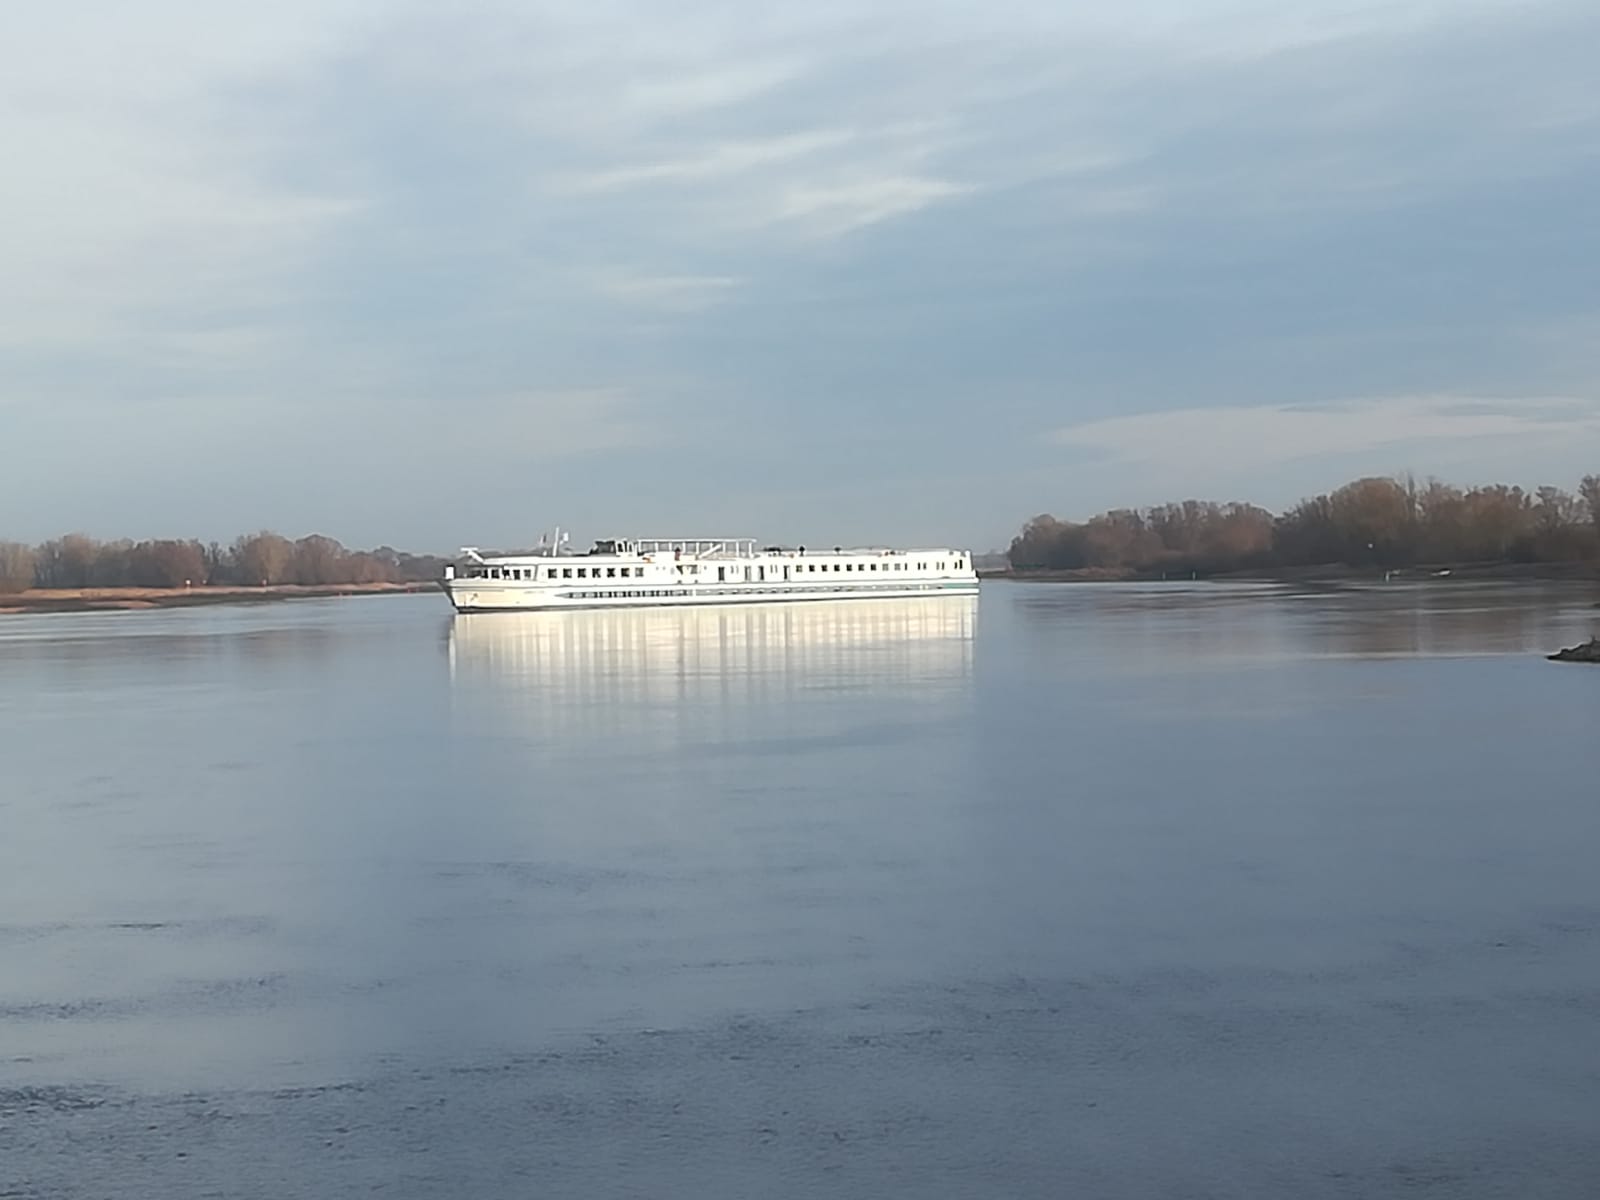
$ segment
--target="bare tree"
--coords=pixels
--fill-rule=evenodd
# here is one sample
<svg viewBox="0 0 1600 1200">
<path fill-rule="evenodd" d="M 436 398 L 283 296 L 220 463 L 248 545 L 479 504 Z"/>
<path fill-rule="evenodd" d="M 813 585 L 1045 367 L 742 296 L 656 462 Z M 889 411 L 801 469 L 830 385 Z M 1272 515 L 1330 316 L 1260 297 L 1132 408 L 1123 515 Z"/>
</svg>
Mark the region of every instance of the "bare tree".
<svg viewBox="0 0 1600 1200">
<path fill-rule="evenodd" d="M 1587 505 L 1582 500 L 1560 488 L 1545 486 L 1537 489 L 1537 501 L 1531 512 L 1532 523 L 1527 556 L 1539 561 L 1568 561 L 1584 557 L 1591 539 Z"/>
<path fill-rule="evenodd" d="M 91 586 L 96 582 L 94 578 L 99 550 L 98 545 L 86 535 L 73 533 L 45 543 L 39 547 L 37 572 L 41 586 L 71 589 Z"/>
<path fill-rule="evenodd" d="M 204 584 L 206 580 L 205 553 L 200 543 L 193 541 L 160 540 L 139 543 L 133 550 L 131 579 L 127 582 L 139 587 L 176 588 Z"/>
<path fill-rule="evenodd" d="M 294 545 L 281 535 L 268 531 L 263 531 L 236 539 L 229 552 L 238 582 L 253 586 L 265 586 L 286 582 L 294 556 Z"/>
<path fill-rule="evenodd" d="M 0 543 L 0 593 L 15 593 L 24 591 L 35 585 L 36 553 L 32 547 L 19 543 L 6 541 Z"/>
<path fill-rule="evenodd" d="M 1188 500 L 1144 510 L 1112 510 L 1079 524 L 1044 515 L 1029 521 L 1012 544 L 1007 558 L 1016 569 L 1107 567 L 1140 570 L 1199 570 L 1207 573 L 1250 566 L 1303 566 L 1335 564 L 1399 567 L 1438 562 L 1571 561 L 1600 554 L 1600 476 L 1586 476 L 1577 497 L 1557 487 L 1542 487 L 1532 494 L 1510 485 L 1487 485 L 1464 491 L 1433 479 L 1420 487 L 1414 479 L 1365 478 L 1300 503 L 1276 518 L 1253 506 Z"/>
<path fill-rule="evenodd" d="M 292 576 L 294 582 L 304 585 L 318 585 L 344 582 L 342 570 L 346 552 L 341 544 L 333 539 L 317 533 L 296 540 L 293 547 Z"/>
<path fill-rule="evenodd" d="M 1588 507 L 1590 519 L 1594 527 L 1596 537 L 1600 539 L 1600 475 L 1587 475 L 1582 481 L 1580 487 L 1580 495 Z"/>
</svg>

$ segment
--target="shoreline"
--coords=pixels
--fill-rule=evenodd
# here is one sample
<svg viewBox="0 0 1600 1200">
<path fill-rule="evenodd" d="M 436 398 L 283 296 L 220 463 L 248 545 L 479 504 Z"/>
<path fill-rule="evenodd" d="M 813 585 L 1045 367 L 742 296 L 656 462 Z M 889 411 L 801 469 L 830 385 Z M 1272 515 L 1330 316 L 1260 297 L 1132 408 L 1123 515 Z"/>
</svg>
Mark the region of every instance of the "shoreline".
<svg viewBox="0 0 1600 1200">
<path fill-rule="evenodd" d="M 437 581 L 416 581 L 399 583 L 335 584 L 322 585 L 208 586 L 184 588 L 147 588 L 127 587 L 67 589 L 31 589 L 18 593 L 0 594 L 0 615 L 39 613 L 130 611 L 241 603 L 264 603 L 282 600 L 420 593 L 440 590 Z"/>
<path fill-rule="evenodd" d="M 988 568 L 978 571 L 980 579 L 1007 579 L 1023 582 L 1185 582 L 1282 583 L 1334 586 L 1389 580 L 1396 582 L 1547 582 L 1600 583 L 1600 564 L 1589 562 L 1547 563 L 1497 563 L 1443 563 L 1404 568 L 1352 567 L 1339 564 L 1201 573 L 1179 570 L 1165 572 L 1119 568 L 1104 568 L 1017 570 L 1010 568 Z"/>
</svg>

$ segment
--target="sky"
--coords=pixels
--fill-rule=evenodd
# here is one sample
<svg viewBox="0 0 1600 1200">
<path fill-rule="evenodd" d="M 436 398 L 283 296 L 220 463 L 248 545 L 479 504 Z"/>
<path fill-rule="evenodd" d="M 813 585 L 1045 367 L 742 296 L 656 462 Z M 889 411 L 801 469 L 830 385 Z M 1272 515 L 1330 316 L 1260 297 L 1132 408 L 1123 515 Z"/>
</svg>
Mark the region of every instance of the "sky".
<svg viewBox="0 0 1600 1200">
<path fill-rule="evenodd" d="M 589 0 L 582 4 L 59 0 L 0 9 L 0 537 L 229 537 L 258 527 L 429 551 L 525 544 L 554 524 L 590 536 L 751 536 L 765 541 L 1003 547 L 1025 519 L 1198 497 L 1282 507 L 1366 473 L 1567 486 L 1600 469 L 1600 95 L 1592 78 L 1600 5 L 1570 0 L 1129 0 L 1114 6 L 994 0 L 813 0 L 805 5 Z"/>
</svg>

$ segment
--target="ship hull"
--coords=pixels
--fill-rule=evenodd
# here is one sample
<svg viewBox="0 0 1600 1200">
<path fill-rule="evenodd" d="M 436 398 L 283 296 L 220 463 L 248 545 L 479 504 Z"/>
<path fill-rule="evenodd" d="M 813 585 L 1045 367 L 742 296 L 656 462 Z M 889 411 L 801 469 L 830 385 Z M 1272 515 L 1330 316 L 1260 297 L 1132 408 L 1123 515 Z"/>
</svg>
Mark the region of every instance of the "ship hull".
<svg viewBox="0 0 1600 1200">
<path fill-rule="evenodd" d="M 455 610 L 464 613 L 544 611 L 570 609 L 667 607 L 816 602 L 859 599 L 903 599 L 936 596 L 973 596 L 979 591 L 976 578 L 911 583 L 848 585 L 821 587 L 775 583 L 760 585 L 698 585 L 650 588 L 571 588 L 528 586 L 486 586 L 483 580 L 447 580 L 445 589 Z"/>
</svg>

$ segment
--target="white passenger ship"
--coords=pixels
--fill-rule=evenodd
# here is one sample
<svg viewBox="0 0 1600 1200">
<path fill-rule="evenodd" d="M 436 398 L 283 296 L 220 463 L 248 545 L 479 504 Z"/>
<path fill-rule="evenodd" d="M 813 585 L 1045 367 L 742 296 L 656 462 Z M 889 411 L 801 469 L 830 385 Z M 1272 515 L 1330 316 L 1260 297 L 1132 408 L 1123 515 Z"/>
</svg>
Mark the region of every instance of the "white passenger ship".
<svg viewBox="0 0 1600 1200">
<path fill-rule="evenodd" d="M 950 549 L 788 549 L 772 546 L 758 549 L 754 539 L 616 539 L 599 541 L 585 554 L 566 553 L 559 533 L 549 549 L 522 555 L 481 555 L 476 548 L 463 548 L 461 561 L 445 567 L 443 586 L 457 612 L 778 602 L 874 597 L 901 598 L 948 594 L 973 595 L 979 588 L 969 552 Z"/>
</svg>

